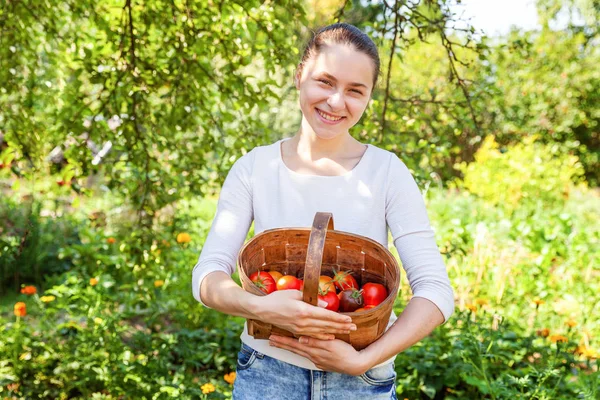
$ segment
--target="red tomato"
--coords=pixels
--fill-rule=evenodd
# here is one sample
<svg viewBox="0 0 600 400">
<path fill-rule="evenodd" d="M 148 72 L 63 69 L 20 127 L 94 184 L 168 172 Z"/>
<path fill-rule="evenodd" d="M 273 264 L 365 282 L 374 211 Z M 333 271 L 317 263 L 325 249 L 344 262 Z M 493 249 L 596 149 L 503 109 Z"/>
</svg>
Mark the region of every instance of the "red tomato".
<svg viewBox="0 0 600 400">
<path fill-rule="evenodd" d="M 355 278 L 351 275 L 352 271 L 334 271 L 334 275 L 333 280 L 334 284 L 338 289 L 342 291 L 346 289 L 354 288 L 358 289 L 359 287 Z"/>
<path fill-rule="evenodd" d="M 338 311 L 340 302 L 338 297 L 335 291 L 328 291 L 323 295 L 319 294 L 318 297 L 319 299 L 324 301 L 327 302 L 327 306 L 325 308 L 332 311 Z"/>
<path fill-rule="evenodd" d="M 250 275 L 250 280 L 262 291 L 266 294 L 269 294 L 276 290 L 276 284 L 272 276 L 268 273 L 264 271 L 260 271 L 254 273 Z"/>
<path fill-rule="evenodd" d="M 360 308 L 355 310 L 354 312 L 360 312 L 365 311 L 372 308 L 377 307 L 373 305 L 366 305 L 368 306 L 362 307 Z"/>
<path fill-rule="evenodd" d="M 301 290 L 301 289 L 303 285 L 303 281 L 293 276 L 289 275 L 285 275 L 278 280 L 276 284 L 277 290 L 290 290 L 288 289 L 297 290 Z"/>
<path fill-rule="evenodd" d="M 335 286 L 332 278 L 328 276 L 320 276 L 319 281 L 319 289 L 324 292 L 329 292 L 333 291 L 335 294 Z"/>
<path fill-rule="evenodd" d="M 364 301 L 364 305 L 371 305 L 376 306 L 383 302 L 387 297 L 388 293 L 386 288 L 382 285 L 377 283 L 365 283 L 362 288 Z"/>
</svg>

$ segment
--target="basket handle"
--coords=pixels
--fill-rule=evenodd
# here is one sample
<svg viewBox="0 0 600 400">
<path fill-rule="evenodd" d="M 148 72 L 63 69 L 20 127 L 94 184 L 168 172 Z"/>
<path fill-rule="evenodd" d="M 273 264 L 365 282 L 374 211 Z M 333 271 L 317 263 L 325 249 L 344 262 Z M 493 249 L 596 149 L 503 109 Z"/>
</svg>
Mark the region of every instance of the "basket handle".
<svg viewBox="0 0 600 400">
<path fill-rule="evenodd" d="M 328 230 L 333 230 L 334 228 L 332 213 L 324 212 L 317 212 L 313 221 L 312 229 L 310 234 L 307 252 L 307 256 L 305 265 L 304 276 L 303 301 L 314 306 L 318 306 L 318 296 L 319 278 L 321 274 L 321 267 L 326 234 Z"/>
</svg>

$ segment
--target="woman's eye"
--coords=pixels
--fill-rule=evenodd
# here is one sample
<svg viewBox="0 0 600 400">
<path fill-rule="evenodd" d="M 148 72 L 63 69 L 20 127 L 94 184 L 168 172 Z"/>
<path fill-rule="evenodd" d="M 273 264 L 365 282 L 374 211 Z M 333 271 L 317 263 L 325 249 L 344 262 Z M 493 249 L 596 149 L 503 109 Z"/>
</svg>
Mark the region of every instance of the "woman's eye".
<svg viewBox="0 0 600 400">
<path fill-rule="evenodd" d="M 318 79 L 318 81 L 327 85 L 332 86 L 331 82 L 327 80 L 323 79 Z M 354 89 L 350 90 L 360 95 L 364 94 L 358 90 Z"/>
</svg>

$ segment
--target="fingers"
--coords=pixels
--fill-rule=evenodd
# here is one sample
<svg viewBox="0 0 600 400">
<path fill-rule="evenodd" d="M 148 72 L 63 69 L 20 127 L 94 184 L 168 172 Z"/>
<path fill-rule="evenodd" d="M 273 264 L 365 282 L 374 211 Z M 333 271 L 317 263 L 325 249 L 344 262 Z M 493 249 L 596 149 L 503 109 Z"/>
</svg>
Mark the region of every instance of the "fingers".
<svg viewBox="0 0 600 400">
<path fill-rule="evenodd" d="M 309 336 L 320 340 L 327 341 L 333 340 L 335 339 L 335 335 L 331 334 L 315 333 L 307 333 L 304 335 Z"/>
<path fill-rule="evenodd" d="M 305 336 L 301 336 L 298 340 L 300 344 L 308 346 L 314 348 L 328 349 L 330 344 L 326 341 L 320 340 L 316 340 L 313 338 Z"/>
<path fill-rule="evenodd" d="M 270 345 L 288 350 L 307 358 L 311 359 L 310 349 L 304 345 L 299 343 L 297 339 L 293 338 L 289 338 L 275 335 L 271 335 L 270 340 Z"/>
<path fill-rule="evenodd" d="M 285 297 L 287 297 L 294 300 L 298 300 L 302 302 L 303 307 L 307 307 L 311 316 L 318 319 L 325 320 L 329 322 L 337 322 L 342 323 L 346 322 L 351 323 L 353 319 L 349 316 L 345 315 L 329 310 L 325 309 L 328 303 L 326 301 L 319 299 L 316 307 L 305 303 L 302 301 L 303 297 L 303 292 L 296 290 L 286 290 L 284 291 L 277 291 L 272 293 L 271 295 L 275 293 L 285 293 Z"/>
<path fill-rule="evenodd" d="M 310 312 L 312 317 L 330 322 L 347 323 L 351 323 L 352 319 L 350 316 L 341 314 L 333 311 L 324 309 L 325 308 L 313 307 L 311 305 L 311 310 Z"/>
<path fill-rule="evenodd" d="M 321 308 L 311 307 L 309 315 L 300 318 L 296 318 L 294 322 L 296 333 L 302 334 L 307 333 L 349 334 L 357 329 L 356 325 L 352 323 L 352 319 L 348 316 L 338 314 L 329 310 L 319 309 Z M 329 318 L 325 319 L 318 317 L 325 315 L 328 317 L 334 316 L 333 320 Z"/>
<path fill-rule="evenodd" d="M 351 320 L 334 321 L 319 319 L 315 319 L 314 315 L 313 318 L 306 319 L 307 323 L 304 324 L 311 326 L 309 328 L 320 328 L 328 332 L 337 333 L 350 333 L 351 330 L 356 330 L 356 326 Z"/>
</svg>

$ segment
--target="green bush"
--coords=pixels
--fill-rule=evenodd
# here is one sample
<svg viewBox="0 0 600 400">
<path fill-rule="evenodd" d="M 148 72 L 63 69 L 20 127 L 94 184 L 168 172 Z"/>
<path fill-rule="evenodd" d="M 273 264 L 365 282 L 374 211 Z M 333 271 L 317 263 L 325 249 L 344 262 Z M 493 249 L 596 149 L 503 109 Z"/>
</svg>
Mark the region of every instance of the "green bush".
<svg viewBox="0 0 600 400">
<path fill-rule="evenodd" d="M 562 205 L 568 197 L 574 186 L 574 182 L 579 182 L 584 173 L 583 169 L 576 156 L 563 152 L 559 144 L 546 145 L 535 141 L 534 137 L 527 138 L 522 142 L 509 147 L 505 151 L 501 151 L 492 136 L 488 136 L 475 156 L 475 162 L 461 165 L 461 171 L 464 175 L 461 185 L 470 192 L 479 196 L 492 204 L 500 206 L 508 210 L 514 210 L 528 203 L 534 207 L 541 206 L 545 207 Z"/>
<path fill-rule="evenodd" d="M 71 264 L 69 257 L 59 257 L 59 248 L 79 244 L 78 231 L 79 222 L 71 216 L 65 216 L 61 218 L 41 216 L 42 203 L 37 201 L 20 203 L 9 197 L 0 202 L 0 219 L 3 223 L 0 227 L 0 294 L 5 293 L 9 290 L 17 292 L 22 284 L 29 284 L 34 283 L 39 286 L 45 285 L 44 277 L 61 274 L 70 268 Z"/>
<path fill-rule="evenodd" d="M 590 360 L 575 355 L 577 345 L 570 342 L 563 343 L 566 337 L 549 336 L 545 338 L 539 334 L 522 332 L 518 324 L 507 322 L 486 306 L 458 312 L 452 322 L 439 328 L 428 338 L 407 350 L 398 357 L 396 364 L 398 390 L 404 398 L 443 399 L 477 399 L 481 398 L 502 399 L 530 398 L 541 399 L 596 398 L 599 392 L 596 381 L 600 375 L 592 370 Z M 572 379 L 564 379 L 573 371 L 579 371 Z"/>
<path fill-rule="evenodd" d="M 29 295 L 21 294 L 17 299 L 27 305 L 27 315 L 19 318 L 5 312 L 0 317 L 0 395 L 7 393 L 22 398 L 130 398 L 157 398 L 157 393 L 164 397 L 195 398 L 202 396 L 201 384 L 211 382 L 219 388 L 221 399 L 231 387 L 222 377 L 234 369 L 243 319 L 225 318 L 220 313 L 200 307 L 190 294 L 189 275 L 198 253 L 193 246 L 195 235 L 191 234 L 192 243 L 178 242 L 175 236 L 160 235 L 149 249 L 134 248 L 138 243 L 125 234 L 114 234 L 109 242 L 100 229 L 84 226 L 81 230 L 83 244 L 59 250 L 60 254 L 68 254 L 73 260 L 74 269 L 54 278 L 55 285 L 40 293 Z M 136 258 L 139 253 L 143 254 L 142 263 L 130 262 Z"/>
</svg>

